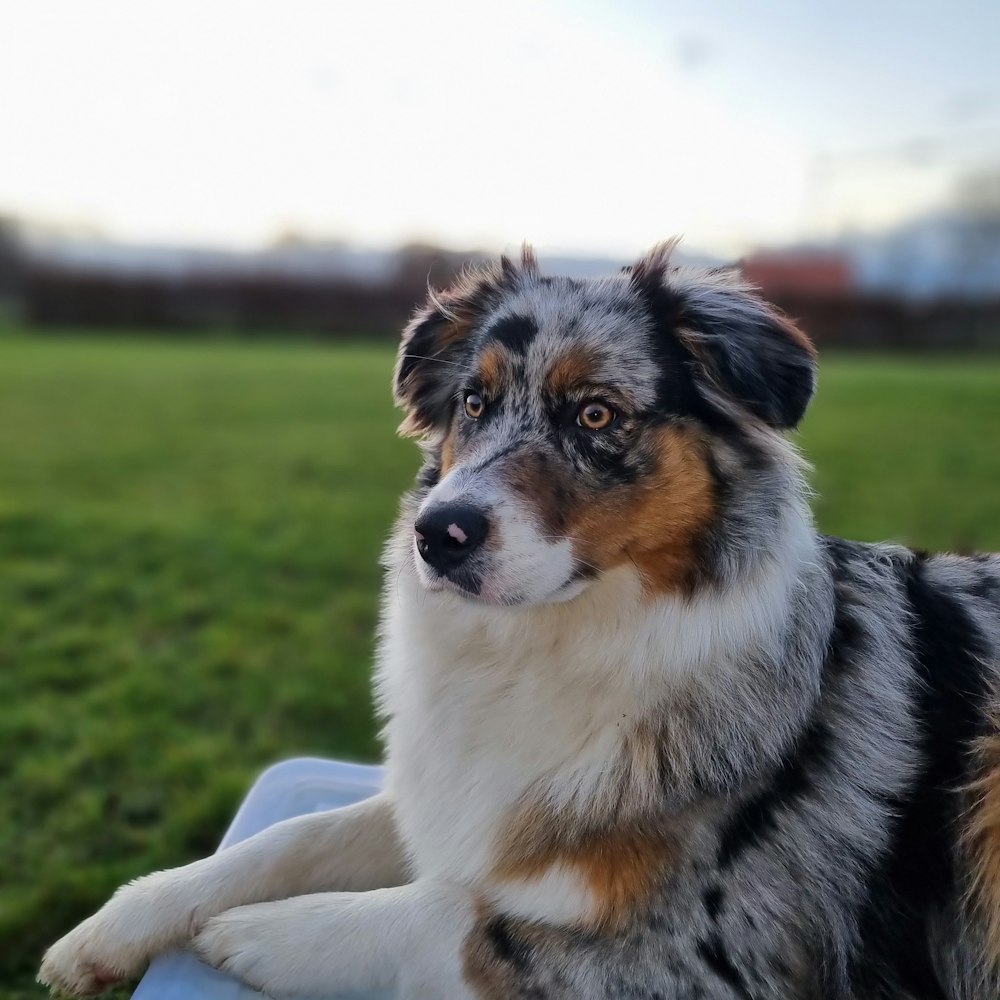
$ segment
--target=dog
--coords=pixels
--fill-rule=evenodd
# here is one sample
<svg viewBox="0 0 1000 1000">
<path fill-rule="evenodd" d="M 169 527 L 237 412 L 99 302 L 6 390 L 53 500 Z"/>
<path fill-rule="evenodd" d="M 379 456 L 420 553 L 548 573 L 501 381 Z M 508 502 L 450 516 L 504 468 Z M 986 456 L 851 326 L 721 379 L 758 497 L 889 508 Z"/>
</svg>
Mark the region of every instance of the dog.
<svg viewBox="0 0 1000 1000">
<path fill-rule="evenodd" d="M 155 954 L 182 947 L 274 997 L 392 988 L 400 998 L 710 1000 L 982 1000 L 1000 995 L 1000 557 L 935 555 L 820 536 L 810 513 L 803 461 L 785 435 L 800 422 L 816 386 L 816 351 L 801 331 L 732 273 L 675 267 L 667 242 L 615 276 L 585 281 L 543 275 L 532 251 L 469 270 L 419 308 L 404 332 L 394 378 L 405 433 L 419 438 L 425 459 L 388 544 L 376 691 L 385 723 L 386 783 L 383 793 L 348 808 L 287 820 L 209 859 L 135 880 L 46 952 L 39 980 L 71 995 L 92 994 L 139 972 Z"/>
</svg>

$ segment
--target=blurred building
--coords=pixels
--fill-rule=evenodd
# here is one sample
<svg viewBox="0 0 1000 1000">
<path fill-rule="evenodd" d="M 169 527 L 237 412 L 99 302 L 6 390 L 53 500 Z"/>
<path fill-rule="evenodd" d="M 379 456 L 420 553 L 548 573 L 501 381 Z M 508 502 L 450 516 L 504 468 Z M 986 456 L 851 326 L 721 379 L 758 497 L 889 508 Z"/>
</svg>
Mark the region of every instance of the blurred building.
<svg viewBox="0 0 1000 1000">
<path fill-rule="evenodd" d="M 768 298 L 776 298 L 788 295 L 798 295 L 829 298 L 849 296 L 857 292 L 854 262 L 850 254 L 842 250 L 808 249 L 794 249 L 758 252 L 744 259 L 740 265 L 744 276 Z"/>
</svg>

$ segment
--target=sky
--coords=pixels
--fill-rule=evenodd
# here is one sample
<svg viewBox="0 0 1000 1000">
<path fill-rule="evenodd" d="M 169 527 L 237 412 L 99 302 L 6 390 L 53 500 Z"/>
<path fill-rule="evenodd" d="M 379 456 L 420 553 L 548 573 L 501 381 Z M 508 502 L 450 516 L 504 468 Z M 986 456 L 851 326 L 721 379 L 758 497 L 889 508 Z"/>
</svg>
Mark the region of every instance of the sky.
<svg viewBox="0 0 1000 1000">
<path fill-rule="evenodd" d="M 291 232 L 376 247 L 421 239 L 463 248 L 516 246 L 524 239 L 561 251 L 627 255 L 675 232 L 693 246 L 720 254 L 852 228 L 879 228 L 945 203 L 958 174 L 1000 161 L 1000 5 L 994 1 L 927 4 L 841 0 L 837 3 L 637 0 L 624 3 L 553 0 L 423 0 L 415 2 L 312 0 L 31 0 L 0 0 L 0 211 L 44 222 L 88 226 L 119 240 L 253 246 Z"/>
</svg>

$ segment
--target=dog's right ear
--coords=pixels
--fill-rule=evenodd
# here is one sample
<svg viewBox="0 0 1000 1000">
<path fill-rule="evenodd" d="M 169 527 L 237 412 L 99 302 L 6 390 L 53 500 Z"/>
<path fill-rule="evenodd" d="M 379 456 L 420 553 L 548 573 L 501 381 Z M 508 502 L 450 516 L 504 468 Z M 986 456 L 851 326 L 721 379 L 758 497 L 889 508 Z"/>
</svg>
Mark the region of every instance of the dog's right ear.
<svg viewBox="0 0 1000 1000">
<path fill-rule="evenodd" d="M 394 396 L 396 404 L 405 410 L 406 414 L 398 432 L 405 436 L 421 437 L 447 424 L 456 389 L 455 378 L 462 365 L 472 327 L 472 317 L 462 310 L 449 291 L 439 292 L 429 291 L 427 301 L 417 309 L 403 332 L 394 375 Z"/>
<path fill-rule="evenodd" d="M 465 270 L 449 287 L 441 291 L 429 290 L 427 300 L 416 311 L 403 332 L 394 375 L 394 401 L 407 413 L 398 431 L 405 436 L 422 437 L 447 428 L 460 388 L 460 381 L 471 352 L 473 333 L 482 319 L 527 275 L 537 272 L 537 262 L 527 244 L 522 250 L 520 266 L 506 257 Z"/>
</svg>

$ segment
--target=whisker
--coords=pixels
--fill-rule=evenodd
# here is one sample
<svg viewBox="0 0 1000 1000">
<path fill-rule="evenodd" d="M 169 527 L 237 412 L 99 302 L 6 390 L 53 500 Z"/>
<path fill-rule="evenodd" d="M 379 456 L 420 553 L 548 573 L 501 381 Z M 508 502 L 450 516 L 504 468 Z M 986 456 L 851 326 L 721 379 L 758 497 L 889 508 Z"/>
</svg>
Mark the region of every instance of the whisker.
<svg viewBox="0 0 1000 1000">
<path fill-rule="evenodd" d="M 407 353 L 403 355 L 404 358 L 429 361 L 441 364 L 450 365 L 455 367 L 464 368 L 464 364 L 457 362 L 449 361 L 445 359 L 434 356 L 427 356 Z"/>
</svg>

